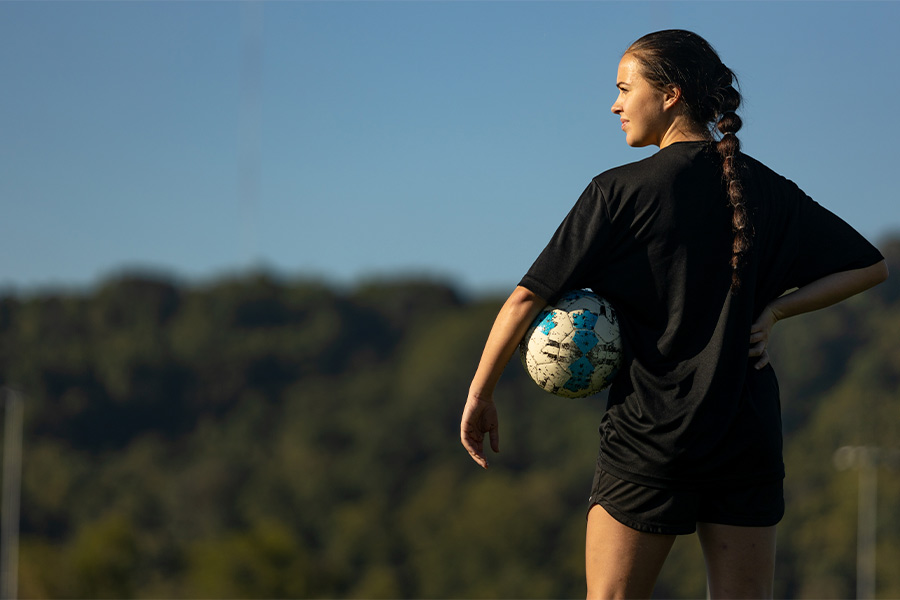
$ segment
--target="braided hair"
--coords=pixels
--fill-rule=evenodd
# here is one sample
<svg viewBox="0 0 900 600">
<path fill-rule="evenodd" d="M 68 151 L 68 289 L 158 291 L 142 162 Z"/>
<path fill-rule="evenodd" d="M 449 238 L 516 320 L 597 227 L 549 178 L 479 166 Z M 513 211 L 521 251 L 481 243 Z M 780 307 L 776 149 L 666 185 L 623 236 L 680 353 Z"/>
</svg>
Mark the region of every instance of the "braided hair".
<svg viewBox="0 0 900 600">
<path fill-rule="evenodd" d="M 737 82 L 735 74 L 723 64 L 717 53 L 707 41 L 693 32 L 682 30 L 665 30 L 643 36 L 632 44 L 624 54 L 634 57 L 641 66 L 642 74 L 650 83 L 660 89 L 673 85 L 679 88 L 687 116 L 692 122 L 706 129 L 711 139 L 717 139 L 716 148 L 722 159 L 723 175 L 729 202 L 733 210 L 732 225 L 734 236 L 731 261 L 732 273 L 731 289 L 736 292 L 740 286 L 740 270 L 751 245 L 753 235 L 752 226 L 743 198 L 740 174 L 740 142 L 736 134 L 742 126 L 742 121 L 736 113 L 742 99 L 740 92 L 734 87 Z"/>
</svg>

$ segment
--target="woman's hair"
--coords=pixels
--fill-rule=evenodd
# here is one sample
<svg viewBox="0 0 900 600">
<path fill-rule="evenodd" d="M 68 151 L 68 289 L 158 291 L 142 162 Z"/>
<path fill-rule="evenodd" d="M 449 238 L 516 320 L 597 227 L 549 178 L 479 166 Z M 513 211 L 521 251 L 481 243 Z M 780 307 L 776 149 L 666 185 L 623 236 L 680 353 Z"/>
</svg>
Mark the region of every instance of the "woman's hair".
<svg viewBox="0 0 900 600">
<path fill-rule="evenodd" d="M 740 177 L 740 142 L 735 133 L 742 127 L 742 122 L 736 111 L 741 102 L 741 94 L 733 85 L 737 83 L 735 74 L 724 65 L 713 47 L 699 35 L 686 30 L 665 30 L 646 35 L 634 42 L 625 53 L 635 58 L 641 66 L 644 78 L 660 89 L 673 85 L 681 89 L 681 98 L 688 116 L 694 123 L 707 129 L 712 138 L 717 130 L 720 136 L 716 146 L 721 156 L 728 197 L 733 210 L 732 226 L 734 234 L 731 263 L 732 269 L 732 290 L 736 291 L 740 285 L 739 271 L 752 240 L 752 227 L 743 198 Z"/>
</svg>

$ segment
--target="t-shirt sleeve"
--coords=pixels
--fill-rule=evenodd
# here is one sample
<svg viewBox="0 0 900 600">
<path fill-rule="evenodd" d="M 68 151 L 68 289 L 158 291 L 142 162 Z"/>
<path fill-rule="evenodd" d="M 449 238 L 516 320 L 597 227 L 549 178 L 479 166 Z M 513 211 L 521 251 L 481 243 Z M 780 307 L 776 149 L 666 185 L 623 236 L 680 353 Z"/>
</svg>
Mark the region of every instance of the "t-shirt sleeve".
<svg viewBox="0 0 900 600">
<path fill-rule="evenodd" d="M 796 238 L 795 255 L 786 274 L 784 283 L 785 289 L 802 286 L 833 273 L 867 267 L 880 261 L 884 258 L 875 247 L 852 227 L 839 217 L 801 192 L 797 205 L 792 229 Z"/>
<path fill-rule="evenodd" d="M 610 232 L 610 222 L 608 208 L 596 182 L 592 181 L 584 191 L 548 243 L 519 284 L 551 303 L 567 291 L 587 287 L 593 272 L 600 267 L 598 259 L 608 243 Z"/>
</svg>

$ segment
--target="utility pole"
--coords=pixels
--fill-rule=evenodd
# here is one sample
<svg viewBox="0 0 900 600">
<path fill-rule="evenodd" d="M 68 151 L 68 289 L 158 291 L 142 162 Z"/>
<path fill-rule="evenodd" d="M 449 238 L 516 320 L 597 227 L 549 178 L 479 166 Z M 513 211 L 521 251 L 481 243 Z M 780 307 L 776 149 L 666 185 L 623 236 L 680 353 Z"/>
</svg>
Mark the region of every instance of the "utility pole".
<svg viewBox="0 0 900 600">
<path fill-rule="evenodd" d="M 870 600 L 875 598 L 876 566 L 877 484 L 878 471 L 879 465 L 890 467 L 900 466 L 900 450 L 889 450 L 871 446 L 843 446 L 836 451 L 833 458 L 835 466 L 838 470 L 854 469 L 858 471 L 858 511 L 856 600 Z"/>
<path fill-rule="evenodd" d="M 2 392 L 5 402 L 5 410 L 2 487 L 2 509 L 0 509 L 0 596 L 4 600 L 17 599 L 19 528 L 19 518 L 21 486 L 22 430 L 24 406 L 21 393 L 9 388 L 3 388 Z"/>
<path fill-rule="evenodd" d="M 262 76 L 264 43 L 264 6 L 261 0 L 249 0 L 241 3 L 241 43 L 238 178 L 239 215 L 243 258 L 246 258 L 248 267 L 253 270 L 259 266 L 258 239 L 261 185 Z"/>
</svg>

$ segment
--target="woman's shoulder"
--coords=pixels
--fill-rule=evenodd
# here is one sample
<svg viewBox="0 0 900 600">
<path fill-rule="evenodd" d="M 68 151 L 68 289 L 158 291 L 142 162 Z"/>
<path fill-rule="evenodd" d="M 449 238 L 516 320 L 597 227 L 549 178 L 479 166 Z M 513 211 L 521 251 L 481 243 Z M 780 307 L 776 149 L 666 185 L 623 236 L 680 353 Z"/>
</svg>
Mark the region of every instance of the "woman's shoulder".
<svg viewBox="0 0 900 600">
<path fill-rule="evenodd" d="M 756 189 L 763 195 L 768 197 L 792 196 L 803 193 L 798 184 L 768 166 L 761 161 L 749 155 L 742 153 L 743 165 L 743 184 L 745 188 Z"/>
<path fill-rule="evenodd" d="M 653 155 L 640 160 L 619 165 L 608 169 L 600 173 L 593 178 L 594 182 L 600 184 L 606 181 L 613 181 L 633 177 L 646 171 L 648 164 L 652 163 L 656 155 Z"/>
<path fill-rule="evenodd" d="M 711 165 L 717 167 L 715 152 L 708 142 L 680 142 L 666 147 L 645 158 L 611 168 L 594 177 L 593 181 L 603 190 L 628 188 L 632 189 L 652 187 L 656 184 L 667 186 L 680 174 L 701 165 L 703 170 L 708 170 Z"/>
</svg>

